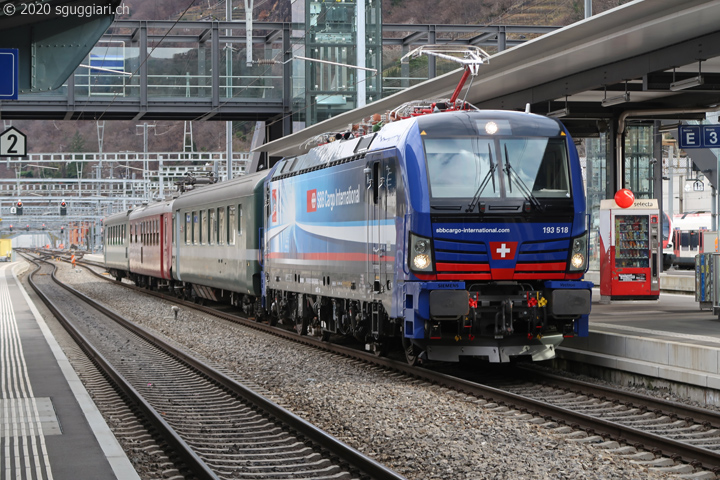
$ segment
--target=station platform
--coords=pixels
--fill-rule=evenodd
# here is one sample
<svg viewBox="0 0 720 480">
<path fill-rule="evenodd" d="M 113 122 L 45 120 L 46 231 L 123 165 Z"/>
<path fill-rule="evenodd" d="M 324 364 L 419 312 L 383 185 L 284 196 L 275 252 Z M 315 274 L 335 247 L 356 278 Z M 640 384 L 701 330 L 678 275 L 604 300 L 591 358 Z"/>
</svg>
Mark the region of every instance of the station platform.
<svg viewBox="0 0 720 480">
<path fill-rule="evenodd" d="M 638 376 L 637 383 L 646 382 L 650 377 L 654 386 L 677 391 L 682 388 L 682 395 L 701 402 L 720 405 L 720 319 L 709 310 L 702 310 L 694 298 L 694 272 L 677 272 L 662 275 L 661 280 L 661 292 L 659 300 L 612 301 L 608 304 L 601 304 L 599 288 L 593 289 L 593 302 L 590 317 L 590 333 L 589 337 L 566 339 L 557 350 L 557 364 L 565 360 L 585 364 L 588 370 L 594 366 L 614 370 L 614 380 L 618 380 L 622 373 L 626 374 L 626 383 L 633 382 L 633 376 Z M 592 275 L 586 275 L 586 279 L 593 281 Z"/>
<path fill-rule="evenodd" d="M 0 265 L 0 375 L 2 379 L 0 394 L 2 433 L 0 440 L 0 479 L 59 480 L 140 479 L 135 470 L 94 404 L 44 320 L 17 278 L 17 274 L 29 266 L 25 263 L 15 262 Z"/>
</svg>

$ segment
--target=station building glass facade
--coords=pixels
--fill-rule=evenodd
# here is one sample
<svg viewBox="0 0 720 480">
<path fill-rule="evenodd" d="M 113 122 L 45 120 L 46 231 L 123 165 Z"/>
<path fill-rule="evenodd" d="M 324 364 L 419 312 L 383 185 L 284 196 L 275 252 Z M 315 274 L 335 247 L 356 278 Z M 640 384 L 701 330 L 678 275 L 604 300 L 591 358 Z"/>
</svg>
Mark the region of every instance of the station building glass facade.
<svg viewBox="0 0 720 480">
<path fill-rule="evenodd" d="M 338 65 L 308 61 L 294 61 L 293 100 L 294 121 L 311 125 L 379 99 L 382 94 L 381 72 L 382 68 L 382 31 L 381 0 L 297 0 L 293 5 L 293 23 L 304 22 L 305 30 L 293 32 L 293 49 L 294 55 L 330 62 L 376 69 L 377 73 Z"/>
</svg>

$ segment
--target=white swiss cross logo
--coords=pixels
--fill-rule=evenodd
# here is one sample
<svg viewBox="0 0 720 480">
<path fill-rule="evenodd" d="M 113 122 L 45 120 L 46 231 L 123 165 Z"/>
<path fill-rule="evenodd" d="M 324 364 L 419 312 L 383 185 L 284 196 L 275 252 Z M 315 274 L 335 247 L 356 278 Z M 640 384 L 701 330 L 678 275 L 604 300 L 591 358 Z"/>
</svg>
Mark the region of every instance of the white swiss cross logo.
<svg viewBox="0 0 720 480">
<path fill-rule="evenodd" d="M 516 251 L 517 246 L 517 242 L 490 242 L 490 247 L 491 255 L 492 259 L 499 260 L 510 260 L 514 259 Z"/>
</svg>

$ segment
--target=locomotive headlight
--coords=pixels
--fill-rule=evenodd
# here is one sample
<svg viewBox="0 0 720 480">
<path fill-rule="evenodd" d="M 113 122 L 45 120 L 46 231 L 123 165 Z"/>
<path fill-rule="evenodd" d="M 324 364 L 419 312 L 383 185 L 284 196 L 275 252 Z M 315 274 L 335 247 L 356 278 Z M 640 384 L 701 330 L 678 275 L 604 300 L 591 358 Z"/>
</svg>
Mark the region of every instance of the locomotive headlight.
<svg viewBox="0 0 720 480">
<path fill-rule="evenodd" d="M 430 259 L 429 255 L 425 254 L 415 255 L 413 259 L 413 264 L 416 270 L 423 270 L 427 269 L 430 265 Z"/>
<path fill-rule="evenodd" d="M 583 255 L 579 253 L 574 253 L 571 259 L 571 263 L 572 269 L 576 270 L 581 268 L 584 264 L 585 260 Z"/>
<path fill-rule="evenodd" d="M 570 272 L 584 271 L 587 266 L 587 233 L 586 233 L 572 240 L 572 251 L 570 259 Z"/>
<path fill-rule="evenodd" d="M 427 273 L 433 271 L 432 248 L 431 240 L 427 238 L 421 237 L 411 233 L 410 236 L 410 242 L 408 254 L 408 265 L 412 271 Z"/>
</svg>

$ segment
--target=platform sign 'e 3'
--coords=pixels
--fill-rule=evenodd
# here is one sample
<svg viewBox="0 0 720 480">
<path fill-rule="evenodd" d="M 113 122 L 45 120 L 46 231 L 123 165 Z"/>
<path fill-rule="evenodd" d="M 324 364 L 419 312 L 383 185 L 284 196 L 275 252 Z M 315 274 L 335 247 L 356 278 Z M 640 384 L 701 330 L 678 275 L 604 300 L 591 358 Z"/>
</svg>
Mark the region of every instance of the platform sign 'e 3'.
<svg viewBox="0 0 720 480">
<path fill-rule="evenodd" d="M 683 125 L 678 128 L 679 143 L 679 147 L 683 149 L 700 148 L 720 148 L 720 125 Z"/>
<path fill-rule="evenodd" d="M 22 157 L 27 155 L 27 142 L 26 135 L 13 127 L 11 127 L 0 134 L 0 157 Z"/>
</svg>

